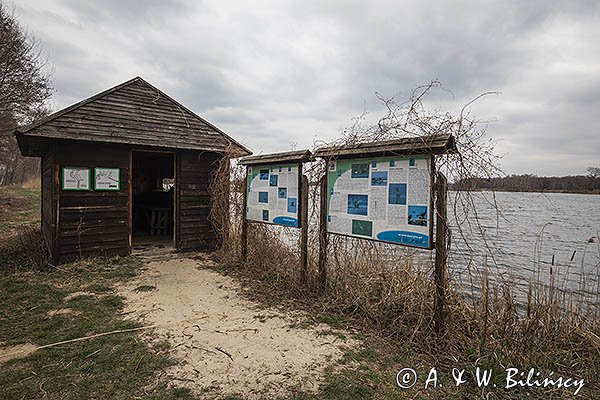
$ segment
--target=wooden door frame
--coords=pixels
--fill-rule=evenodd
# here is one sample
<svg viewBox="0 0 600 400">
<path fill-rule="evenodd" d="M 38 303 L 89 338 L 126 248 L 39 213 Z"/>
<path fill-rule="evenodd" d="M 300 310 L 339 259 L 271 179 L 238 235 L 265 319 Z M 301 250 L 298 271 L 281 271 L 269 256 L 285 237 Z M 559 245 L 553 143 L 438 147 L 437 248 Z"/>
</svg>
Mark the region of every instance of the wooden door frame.
<svg viewBox="0 0 600 400">
<path fill-rule="evenodd" d="M 177 233 L 178 207 L 178 177 L 179 175 L 177 170 L 178 162 L 178 156 L 179 152 L 173 152 L 173 177 L 174 181 L 173 194 L 174 197 L 173 202 L 173 248 L 177 250 L 178 231 Z"/>
<path fill-rule="evenodd" d="M 150 150 L 146 149 L 130 148 L 129 153 L 129 175 L 128 196 L 129 208 L 128 212 L 129 240 L 129 254 L 131 254 L 133 245 L 133 240 L 132 233 L 133 229 L 132 222 L 132 217 L 133 199 L 132 195 L 133 191 L 132 189 L 133 177 L 133 152 L 142 153 L 152 153 L 169 154 L 173 156 L 173 174 L 174 184 L 173 197 L 174 195 L 173 204 L 173 247 L 177 249 L 177 209 L 178 201 L 177 190 L 178 192 L 177 183 L 177 168 L 178 152 L 174 150 L 173 151 L 165 150 Z"/>
</svg>

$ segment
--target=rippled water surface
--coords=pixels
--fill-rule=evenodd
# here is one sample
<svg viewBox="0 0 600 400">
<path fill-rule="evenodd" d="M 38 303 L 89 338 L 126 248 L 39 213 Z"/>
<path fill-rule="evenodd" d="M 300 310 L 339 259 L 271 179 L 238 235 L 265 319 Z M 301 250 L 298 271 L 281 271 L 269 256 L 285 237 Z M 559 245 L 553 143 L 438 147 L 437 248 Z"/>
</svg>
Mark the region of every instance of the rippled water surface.
<svg viewBox="0 0 600 400">
<path fill-rule="evenodd" d="M 465 209 L 457 199 L 458 192 L 448 192 L 449 218 L 452 234 L 449 270 L 455 284 L 464 294 L 478 296 L 481 286 L 482 270 L 487 269 L 490 282 L 510 282 L 515 288 L 514 296 L 524 305 L 531 281 L 538 287 L 547 287 L 551 285 L 583 307 L 598 307 L 600 266 L 600 195 L 506 192 L 482 192 L 460 193 L 459 199 L 472 199 L 472 204 Z M 381 246 L 381 250 L 387 253 L 392 261 L 409 254 L 417 257 L 423 265 L 432 265 L 434 252 L 387 244 Z M 296 248 L 298 239 L 296 229 L 287 229 L 282 237 L 292 248 Z M 310 224 L 315 228 L 318 224 L 318 211 L 311 208 L 309 213 L 311 217 Z"/>
<path fill-rule="evenodd" d="M 453 238 L 450 267 L 458 281 L 468 290 L 476 291 L 480 284 L 471 278 L 479 274 L 484 263 L 488 266 L 490 280 L 508 279 L 516 285 L 521 295 L 526 291 L 530 280 L 548 285 L 552 282 L 556 286 L 589 303 L 598 301 L 600 258 L 600 195 L 542 193 L 474 192 L 471 196 L 477 212 L 470 212 L 466 215 L 458 211 L 459 219 L 451 222 Z M 449 192 L 450 208 L 455 202 L 456 192 Z M 461 230 L 466 240 L 462 239 Z"/>
</svg>

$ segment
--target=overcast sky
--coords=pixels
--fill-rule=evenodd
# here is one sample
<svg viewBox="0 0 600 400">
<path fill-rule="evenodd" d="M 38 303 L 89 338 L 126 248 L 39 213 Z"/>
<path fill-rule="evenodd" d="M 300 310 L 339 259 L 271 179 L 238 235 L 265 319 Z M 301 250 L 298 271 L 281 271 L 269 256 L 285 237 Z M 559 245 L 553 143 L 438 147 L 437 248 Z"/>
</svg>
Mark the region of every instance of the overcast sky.
<svg viewBox="0 0 600 400">
<path fill-rule="evenodd" d="M 486 97 L 473 105 L 471 112 L 479 119 L 491 121 L 486 135 L 498 141 L 497 152 L 504 155 L 500 165 L 508 173 L 534 173 L 540 175 L 584 174 L 586 166 L 600 166 L 600 133 L 597 118 L 600 113 L 600 1 L 405 1 L 303 1 L 68 0 L 16 0 L 15 14 L 25 28 L 39 40 L 53 67 L 54 95 L 51 108 L 57 110 L 139 75 L 251 148 L 255 154 L 289 150 L 293 142 L 299 148 L 311 148 L 315 139 L 332 140 L 365 108 L 376 118 L 384 113 L 374 92 L 405 99 L 415 86 L 438 78 L 455 96 L 436 95 L 443 110 L 455 111 L 484 91 L 501 91 L 502 95 Z"/>
</svg>

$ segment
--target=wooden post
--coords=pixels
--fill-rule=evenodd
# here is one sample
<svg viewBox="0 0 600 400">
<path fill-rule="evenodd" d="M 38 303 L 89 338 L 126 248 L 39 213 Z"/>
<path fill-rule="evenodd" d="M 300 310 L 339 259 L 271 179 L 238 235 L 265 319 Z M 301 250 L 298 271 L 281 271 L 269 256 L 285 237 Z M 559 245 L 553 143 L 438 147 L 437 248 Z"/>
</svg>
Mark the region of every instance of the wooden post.
<svg viewBox="0 0 600 400">
<path fill-rule="evenodd" d="M 128 250 L 128 254 L 131 254 L 132 250 L 132 236 L 133 230 L 132 223 L 133 191 L 132 187 L 133 181 L 132 176 L 133 178 L 132 165 L 132 150 L 129 150 L 129 168 L 127 180 L 128 188 L 128 222 L 127 220 L 128 228 L 128 243 L 129 247 Z"/>
<path fill-rule="evenodd" d="M 60 253 L 61 249 L 60 242 L 58 239 L 59 226 L 60 220 L 60 202 L 61 198 L 60 183 L 60 166 L 57 160 L 57 148 L 53 144 L 52 151 L 54 174 L 53 178 L 54 182 L 52 186 L 52 193 L 54 205 L 54 219 L 52 227 L 53 231 L 52 244 L 52 257 L 51 257 L 53 265 L 58 265 L 60 260 Z"/>
<path fill-rule="evenodd" d="M 446 233 L 447 235 L 447 178 L 439 171 L 437 175 L 436 198 L 436 211 L 435 262 L 434 280 L 435 284 L 434 313 L 434 327 L 436 334 L 440 334 L 444 331 L 445 313 L 445 286 L 447 262 Z"/>
<path fill-rule="evenodd" d="M 221 181 L 218 183 L 219 187 L 222 183 L 226 187 L 225 192 L 226 205 L 220 205 L 226 207 L 226 215 L 219 215 L 219 225 L 217 230 L 219 233 L 216 244 L 216 248 L 221 248 L 225 242 L 229 241 L 231 230 L 231 223 L 234 222 L 230 220 L 231 200 L 231 159 L 224 155 L 219 161 L 218 171 L 213 178 Z M 220 173 L 224 176 L 219 176 Z M 215 200 L 212 198 L 211 202 Z M 222 165 L 225 164 L 226 168 Z"/>
<path fill-rule="evenodd" d="M 306 286 L 308 279 L 308 216 L 309 212 L 308 197 L 308 180 L 306 176 L 302 175 L 302 180 L 300 201 L 301 201 L 299 209 L 301 213 L 300 217 L 301 231 L 300 239 L 301 261 L 301 281 L 304 286 Z"/>
<path fill-rule="evenodd" d="M 247 210 L 247 191 L 248 171 L 248 167 L 246 167 L 245 179 L 244 179 L 242 199 L 243 203 L 242 223 L 241 230 L 241 260 L 244 265 L 247 261 L 247 237 L 248 233 Z"/>
<path fill-rule="evenodd" d="M 321 290 L 326 289 L 327 279 L 327 247 L 328 243 L 327 224 L 327 216 L 328 212 L 327 207 L 327 169 L 325 175 L 321 178 L 320 185 L 320 213 L 319 236 L 319 256 L 318 260 L 319 276 L 319 285 Z"/>
</svg>

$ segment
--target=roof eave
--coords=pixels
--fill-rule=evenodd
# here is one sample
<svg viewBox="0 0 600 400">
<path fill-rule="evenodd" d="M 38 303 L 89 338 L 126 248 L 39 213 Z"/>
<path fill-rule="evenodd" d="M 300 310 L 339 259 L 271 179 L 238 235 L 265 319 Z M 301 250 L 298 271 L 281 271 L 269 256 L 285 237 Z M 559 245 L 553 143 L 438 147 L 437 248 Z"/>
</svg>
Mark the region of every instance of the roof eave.
<svg viewBox="0 0 600 400">
<path fill-rule="evenodd" d="M 400 139 L 378 142 L 369 142 L 347 145 L 322 147 L 314 152 L 314 158 L 328 158 L 335 157 L 339 158 L 358 157 L 364 157 L 376 155 L 401 155 L 428 154 L 437 155 L 455 152 L 456 148 L 455 140 L 452 135 L 430 135 L 421 137 Z"/>
<path fill-rule="evenodd" d="M 137 81 L 141 82 L 155 90 L 170 101 L 188 112 L 196 118 L 213 129 L 217 133 L 223 136 L 223 138 L 239 151 L 233 151 L 234 157 L 239 157 L 251 155 L 252 151 L 234 139 L 223 131 L 188 108 L 139 76 L 137 76 L 129 80 L 118 85 L 103 91 L 69 106 L 61 110 L 55 112 L 41 119 L 23 127 L 18 127 L 15 134 L 29 134 L 30 137 L 38 137 L 45 140 L 51 139 L 60 140 L 62 138 L 53 138 L 49 136 L 39 135 L 34 134 L 36 130 L 45 124 L 52 121 L 57 118 L 85 105 L 110 94 L 131 84 Z"/>
<path fill-rule="evenodd" d="M 307 149 L 303 150 L 287 152 L 273 153 L 268 154 L 251 156 L 240 159 L 239 163 L 242 165 L 263 165 L 281 163 L 294 163 L 307 162 L 312 159 L 312 153 Z"/>
</svg>

